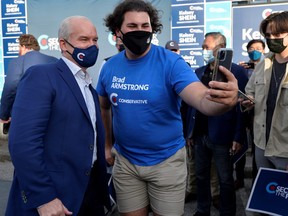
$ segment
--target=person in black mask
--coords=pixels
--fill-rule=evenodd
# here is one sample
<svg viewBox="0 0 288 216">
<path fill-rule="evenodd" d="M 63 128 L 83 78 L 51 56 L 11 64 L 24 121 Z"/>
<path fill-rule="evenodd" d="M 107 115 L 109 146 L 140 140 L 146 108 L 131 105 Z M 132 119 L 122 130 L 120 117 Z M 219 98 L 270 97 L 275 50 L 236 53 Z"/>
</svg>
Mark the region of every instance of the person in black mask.
<svg viewBox="0 0 288 216">
<path fill-rule="evenodd" d="M 104 65 L 101 71 L 97 86 L 106 136 L 106 159 L 109 164 L 114 165 L 112 174 L 115 188 L 118 208 L 121 215 L 138 216 L 148 216 L 149 206 L 155 215 L 184 215 L 184 209 L 187 169 L 186 166 L 186 158 L 185 141 L 183 136 L 181 116 L 180 111 L 181 99 L 191 106 L 196 107 L 203 112 L 209 115 L 216 115 L 231 109 L 237 103 L 237 81 L 230 71 L 220 68 L 228 79 L 228 83 L 218 82 L 211 82 L 207 84 L 214 89 L 208 89 L 202 84 L 182 57 L 162 47 L 151 44 L 153 33 L 161 32 L 162 27 L 158 12 L 148 1 L 140 0 L 124 0 L 116 6 L 113 12 L 105 17 L 105 24 L 114 35 L 122 40 L 125 50 L 110 58 Z M 112 127 L 111 106 L 113 114 L 113 131 L 116 142 L 112 143 Z"/>
<path fill-rule="evenodd" d="M 26 71 L 18 86 L 17 95 L 13 106 L 11 126 L 9 134 L 9 148 L 15 171 L 5 216 L 23 215 L 51 215 L 104 216 L 106 209 L 110 208 L 104 144 L 104 130 L 101 118 L 98 96 L 95 90 L 91 85 L 91 79 L 86 69 L 95 64 L 98 54 L 98 35 L 95 27 L 88 18 L 81 16 L 72 16 L 63 20 L 59 28 L 58 39 L 62 55 L 61 59 L 54 63 L 32 66 Z"/>
<path fill-rule="evenodd" d="M 266 55 L 264 60 L 258 63 L 245 89 L 247 95 L 255 100 L 255 105 L 246 100 L 241 103 L 249 109 L 254 109 L 254 130 L 255 156 L 257 168 L 263 167 L 283 170 L 287 170 L 288 160 L 288 147 L 287 143 L 288 137 L 288 114 L 288 99 L 287 95 L 288 73 L 288 11 L 273 13 L 261 22 L 260 27 L 260 32 L 266 39 L 267 46 L 271 52 Z"/>
</svg>

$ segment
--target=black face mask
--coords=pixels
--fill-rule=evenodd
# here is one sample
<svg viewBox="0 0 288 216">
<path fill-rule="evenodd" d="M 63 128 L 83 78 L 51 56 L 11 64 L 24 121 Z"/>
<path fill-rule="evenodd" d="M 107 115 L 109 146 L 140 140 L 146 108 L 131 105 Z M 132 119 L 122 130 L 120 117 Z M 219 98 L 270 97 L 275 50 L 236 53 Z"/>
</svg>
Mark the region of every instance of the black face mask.
<svg viewBox="0 0 288 216">
<path fill-rule="evenodd" d="M 271 52 L 277 53 L 281 53 L 285 50 L 287 46 L 284 46 L 283 43 L 284 39 L 288 34 L 283 38 L 271 39 L 267 38 L 266 40 L 268 47 Z"/>
<path fill-rule="evenodd" d="M 120 29 L 120 31 L 123 35 L 122 41 L 126 47 L 127 48 L 134 54 L 137 55 L 141 55 L 146 51 L 150 44 L 152 39 L 152 33 L 147 31 L 133 31 L 125 33 L 125 35 Z"/>
</svg>

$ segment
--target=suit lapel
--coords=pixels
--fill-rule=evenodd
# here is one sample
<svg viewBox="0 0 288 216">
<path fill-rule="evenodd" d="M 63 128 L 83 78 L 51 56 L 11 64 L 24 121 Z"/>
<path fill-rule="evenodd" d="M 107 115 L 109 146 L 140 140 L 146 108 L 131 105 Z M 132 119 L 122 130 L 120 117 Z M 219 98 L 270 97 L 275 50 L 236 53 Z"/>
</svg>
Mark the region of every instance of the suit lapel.
<svg viewBox="0 0 288 216">
<path fill-rule="evenodd" d="M 84 99 L 81 91 L 75 78 L 72 73 L 68 67 L 61 58 L 57 63 L 57 67 L 59 70 L 59 72 L 65 82 L 66 82 L 74 96 L 85 114 L 88 119 L 91 123 L 92 124 L 88 110 Z"/>
</svg>

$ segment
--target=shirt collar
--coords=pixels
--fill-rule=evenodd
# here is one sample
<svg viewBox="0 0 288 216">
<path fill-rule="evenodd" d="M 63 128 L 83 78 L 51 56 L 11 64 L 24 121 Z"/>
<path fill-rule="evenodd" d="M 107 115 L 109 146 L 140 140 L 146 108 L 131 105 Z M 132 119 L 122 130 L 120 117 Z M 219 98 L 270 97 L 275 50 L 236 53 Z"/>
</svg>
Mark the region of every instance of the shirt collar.
<svg viewBox="0 0 288 216">
<path fill-rule="evenodd" d="M 87 83 L 88 85 L 92 83 L 92 78 L 88 72 L 83 72 L 81 68 L 73 62 L 67 58 L 63 56 L 61 57 L 68 67 L 74 76 L 76 76 Z"/>
</svg>

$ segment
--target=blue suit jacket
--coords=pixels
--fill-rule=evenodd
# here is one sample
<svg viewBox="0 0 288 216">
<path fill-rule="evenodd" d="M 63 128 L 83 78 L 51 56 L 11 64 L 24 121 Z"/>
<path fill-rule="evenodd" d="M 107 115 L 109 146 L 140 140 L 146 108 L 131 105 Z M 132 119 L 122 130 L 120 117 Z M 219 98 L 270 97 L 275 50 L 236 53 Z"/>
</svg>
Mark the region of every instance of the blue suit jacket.
<svg viewBox="0 0 288 216">
<path fill-rule="evenodd" d="M 19 84 L 12 112 L 13 117 L 9 134 L 9 149 L 13 163 L 15 167 L 15 172 L 6 211 L 6 215 L 38 215 L 36 209 L 37 207 L 58 197 L 68 209 L 77 215 L 88 183 L 92 160 L 94 140 L 94 131 L 86 105 L 80 89 L 75 78 L 64 61 L 61 58 L 57 63 L 53 64 L 39 65 L 29 68 L 23 77 Z M 94 98 L 96 111 L 97 143 L 97 184 L 95 192 L 101 197 L 102 204 L 110 205 L 108 193 L 105 155 L 104 140 L 104 130 L 101 117 L 97 93 L 90 85 L 90 89 Z"/>
<path fill-rule="evenodd" d="M 220 145 L 231 145 L 234 140 L 242 144 L 244 143 L 246 137 L 245 126 L 246 117 L 246 113 L 242 113 L 240 110 L 239 103 L 234 108 L 224 114 L 217 116 L 208 116 L 208 131 L 210 140 L 215 144 Z M 244 68 L 233 63 L 231 69 L 231 71 L 234 75 L 238 81 L 238 87 L 243 93 L 248 80 L 246 73 Z M 186 120 L 187 128 L 186 134 L 186 138 L 191 138 L 194 129 L 196 116 L 196 109 L 190 106 L 189 108 Z M 209 65 L 205 65 L 195 70 L 198 77 L 201 81 L 202 76 L 203 76 L 206 69 Z"/>
<path fill-rule="evenodd" d="M 25 71 L 30 67 L 37 64 L 43 64 L 56 62 L 58 59 L 54 57 L 43 54 L 37 51 L 31 51 L 23 55 L 18 57 L 10 61 L 8 67 L 7 76 L 6 76 L 1 99 L 0 115 L 0 119 L 4 120 L 8 120 L 11 115 L 12 106 L 15 99 L 16 92 L 18 84 Z"/>
</svg>

